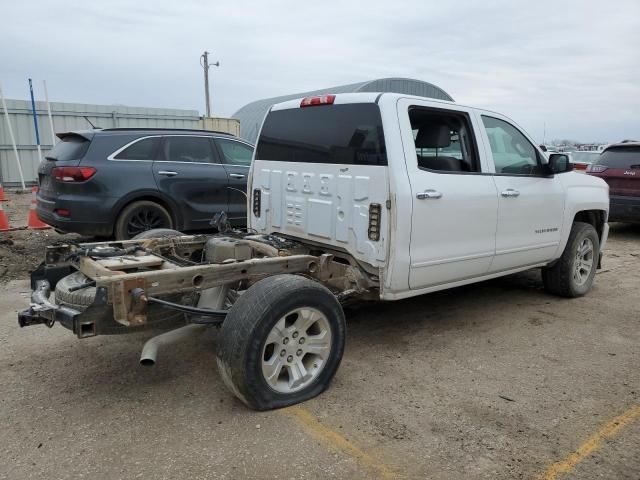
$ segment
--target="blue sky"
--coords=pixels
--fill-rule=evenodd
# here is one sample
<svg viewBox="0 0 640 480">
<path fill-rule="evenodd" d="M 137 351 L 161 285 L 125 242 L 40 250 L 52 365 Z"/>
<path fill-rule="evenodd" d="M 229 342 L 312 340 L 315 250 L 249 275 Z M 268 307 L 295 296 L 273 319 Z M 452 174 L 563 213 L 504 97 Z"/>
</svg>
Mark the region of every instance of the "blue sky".
<svg viewBox="0 0 640 480">
<path fill-rule="evenodd" d="M 460 103 L 495 110 L 510 116 L 541 142 L 545 124 L 547 139 L 571 138 L 583 141 L 616 141 L 626 138 L 640 139 L 640 1 L 472 1 L 444 2 L 399 0 L 358 2 L 242 1 L 101 1 L 33 0 L 3 2 L 0 36 L 0 84 L 8 98 L 28 98 L 27 77 L 35 79 L 36 95 L 42 98 L 41 79 L 47 79 L 50 100 L 204 110 L 202 74 L 198 56 L 206 49 L 212 52 L 211 61 L 220 61 L 220 68 L 212 68 L 213 114 L 227 117 L 245 104 L 256 99 L 395 75 L 433 82 L 450 93 Z"/>
</svg>

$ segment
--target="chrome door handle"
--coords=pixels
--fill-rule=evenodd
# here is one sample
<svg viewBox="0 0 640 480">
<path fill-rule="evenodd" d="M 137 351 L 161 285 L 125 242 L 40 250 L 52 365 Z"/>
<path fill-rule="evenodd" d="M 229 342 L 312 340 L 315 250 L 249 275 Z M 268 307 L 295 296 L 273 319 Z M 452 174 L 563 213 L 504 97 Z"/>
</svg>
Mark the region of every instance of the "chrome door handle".
<svg viewBox="0 0 640 480">
<path fill-rule="evenodd" d="M 501 192 L 501 195 L 504 197 L 518 197 L 520 194 L 520 192 L 514 189 L 510 188 L 508 188 Z"/>
<path fill-rule="evenodd" d="M 242 174 L 230 173 L 229 176 L 236 179 L 244 179 L 246 175 Z"/>
<path fill-rule="evenodd" d="M 438 199 L 442 197 L 442 193 L 432 189 L 428 189 L 423 192 L 418 193 L 416 194 L 416 198 L 421 200 L 428 199 Z"/>
<path fill-rule="evenodd" d="M 174 176 L 178 175 L 178 172 L 172 171 L 166 171 L 162 170 L 157 172 L 159 175 L 168 176 Z"/>
</svg>

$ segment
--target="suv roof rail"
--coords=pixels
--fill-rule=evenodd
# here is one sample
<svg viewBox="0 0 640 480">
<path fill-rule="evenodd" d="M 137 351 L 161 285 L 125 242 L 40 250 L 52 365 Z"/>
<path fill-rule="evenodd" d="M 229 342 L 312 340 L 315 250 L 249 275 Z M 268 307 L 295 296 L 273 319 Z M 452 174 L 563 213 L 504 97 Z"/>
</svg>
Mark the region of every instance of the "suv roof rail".
<svg viewBox="0 0 640 480">
<path fill-rule="evenodd" d="M 121 127 L 119 128 L 109 128 L 95 129 L 102 131 L 174 131 L 197 132 L 203 132 L 215 134 L 219 134 L 233 136 L 233 134 L 226 132 L 213 130 L 209 130 L 193 128 L 172 128 L 150 127 Z"/>
</svg>

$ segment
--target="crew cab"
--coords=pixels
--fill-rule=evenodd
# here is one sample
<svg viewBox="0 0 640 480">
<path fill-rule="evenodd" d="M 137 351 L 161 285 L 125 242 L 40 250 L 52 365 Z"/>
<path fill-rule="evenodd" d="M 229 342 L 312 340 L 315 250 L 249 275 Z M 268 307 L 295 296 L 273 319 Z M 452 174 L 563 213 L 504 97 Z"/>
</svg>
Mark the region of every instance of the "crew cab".
<svg viewBox="0 0 640 480">
<path fill-rule="evenodd" d="M 575 172 L 566 154 L 545 155 L 518 125 L 503 115 L 450 102 L 390 93 L 359 93 L 310 97 L 274 105 L 263 121 L 248 180 L 248 230 L 233 230 L 225 224 L 223 212 L 217 219 L 219 234 L 186 236 L 172 230 L 150 231 L 130 241 L 84 244 L 61 244 L 48 248 L 45 261 L 32 275 L 33 294 L 30 308 L 19 313 L 20 326 L 61 323 L 82 338 L 99 334 L 132 331 L 169 320 L 185 325 L 149 340 L 142 350 L 141 364 L 154 364 L 158 348 L 207 325 L 221 326 L 217 349 L 218 370 L 231 391 L 249 407 L 262 410 L 287 406 L 316 396 L 328 386 L 340 364 L 345 340 L 344 304 L 362 300 L 392 301 L 540 267 L 545 290 L 563 297 L 578 297 L 590 291 L 608 234 L 609 189 L 603 180 Z"/>
</svg>

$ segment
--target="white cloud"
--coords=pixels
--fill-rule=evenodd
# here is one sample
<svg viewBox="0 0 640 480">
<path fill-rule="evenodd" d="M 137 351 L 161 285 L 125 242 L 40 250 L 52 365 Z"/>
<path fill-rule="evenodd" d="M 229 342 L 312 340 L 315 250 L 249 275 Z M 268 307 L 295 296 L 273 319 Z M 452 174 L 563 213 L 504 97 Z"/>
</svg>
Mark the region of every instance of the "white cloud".
<svg viewBox="0 0 640 480">
<path fill-rule="evenodd" d="M 547 138 L 563 137 L 607 141 L 640 137 L 640 3 L 634 0 L 613 3 L 600 1 L 478 2 L 370 1 L 365 3 L 334 0 L 311 4 L 291 1 L 181 2 L 155 1 L 52 1 L 8 2 L 3 7 L 3 20 L 0 81 L 8 98 L 27 98 L 26 78 L 47 79 L 51 100 L 91 103 L 114 103 L 204 110 L 202 72 L 197 60 L 205 48 L 222 67 L 212 69 L 213 112 L 228 116 L 245 104 L 256 99 L 387 76 L 413 77 L 431 82 L 447 90 L 458 102 L 496 110 L 511 116 L 539 140 L 546 122 Z"/>
</svg>

